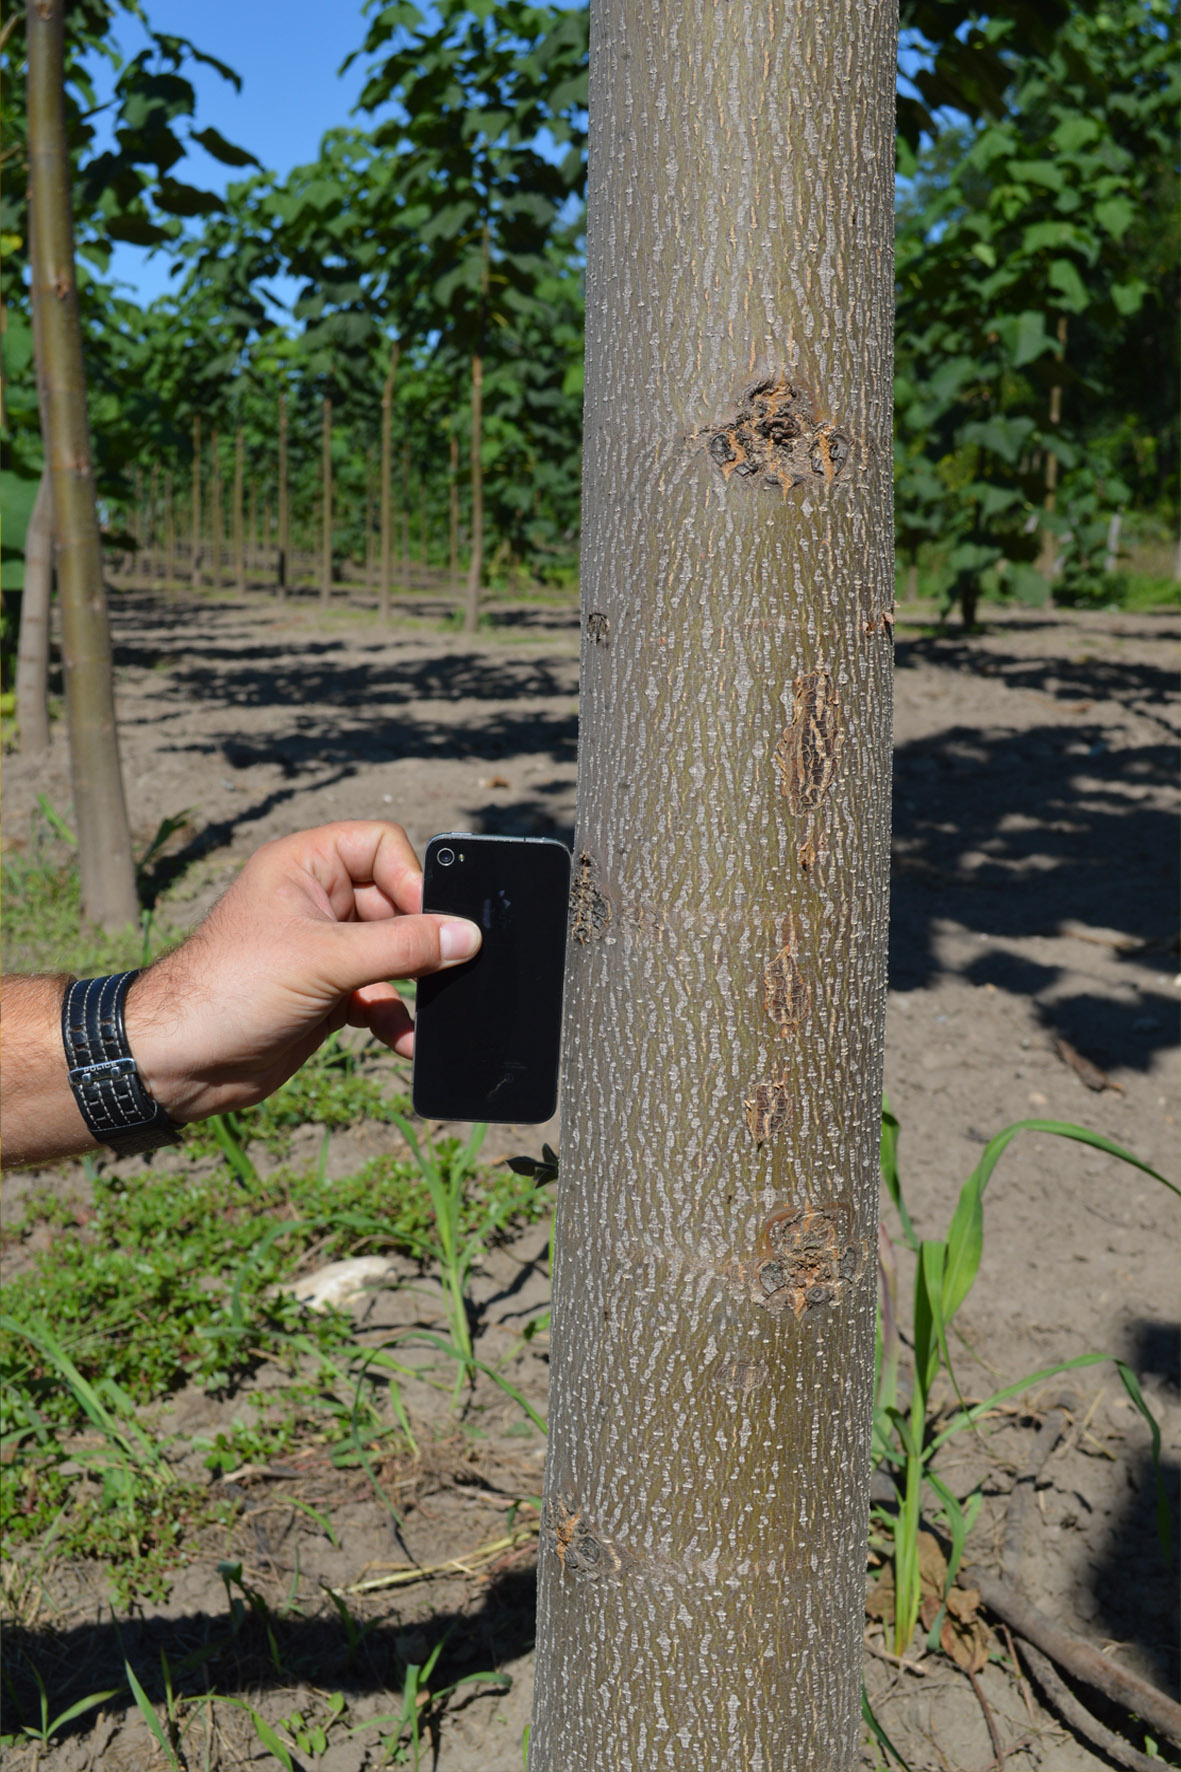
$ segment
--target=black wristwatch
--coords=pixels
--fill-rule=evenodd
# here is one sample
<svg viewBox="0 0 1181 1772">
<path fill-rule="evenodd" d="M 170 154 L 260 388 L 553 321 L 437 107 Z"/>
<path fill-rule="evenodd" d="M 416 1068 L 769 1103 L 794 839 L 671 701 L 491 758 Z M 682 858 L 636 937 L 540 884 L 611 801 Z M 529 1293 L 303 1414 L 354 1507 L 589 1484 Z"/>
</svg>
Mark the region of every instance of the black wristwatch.
<svg viewBox="0 0 1181 1772">
<path fill-rule="evenodd" d="M 93 1136 L 120 1156 L 146 1153 L 180 1141 L 180 1131 L 145 1087 L 128 1044 L 124 1019 L 125 998 L 139 971 L 130 971 L 116 976 L 72 981 L 66 990 L 62 1006 L 62 1034 L 70 1085 L 84 1119 Z"/>
</svg>

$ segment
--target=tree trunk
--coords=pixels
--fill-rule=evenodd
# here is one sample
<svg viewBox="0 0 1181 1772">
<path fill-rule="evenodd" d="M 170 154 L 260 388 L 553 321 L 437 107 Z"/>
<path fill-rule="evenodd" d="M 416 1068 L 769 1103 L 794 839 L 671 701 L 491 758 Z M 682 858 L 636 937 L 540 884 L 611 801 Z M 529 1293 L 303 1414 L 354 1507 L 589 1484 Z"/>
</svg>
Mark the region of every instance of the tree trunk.
<svg viewBox="0 0 1181 1772">
<path fill-rule="evenodd" d="M 1046 579 L 1052 581 L 1057 574 L 1061 539 L 1049 526 L 1042 528 L 1037 568 Z M 1048 515 L 1055 511 L 1059 468 L 1057 456 L 1047 448 L 1045 455 L 1043 508 Z M 1056 429 L 1061 419 L 1062 385 L 1056 382 L 1050 389 L 1049 424 Z M 1061 313 L 1057 326 L 1058 347 L 1057 360 L 1063 362 L 1068 333 L 1068 317 Z"/>
<path fill-rule="evenodd" d="M 483 361 L 481 356 L 473 355 L 471 362 L 471 430 L 470 453 L 471 497 L 471 548 L 465 598 L 463 631 L 470 634 L 477 631 L 481 581 L 483 569 L 483 488 L 481 455 L 482 445 L 482 409 Z"/>
<path fill-rule="evenodd" d="M 410 447 L 408 439 L 403 441 L 401 463 L 401 495 L 400 499 L 401 543 L 401 578 L 404 591 L 410 591 L 410 504 L 409 489 L 410 467 Z"/>
<path fill-rule="evenodd" d="M 399 341 L 394 341 L 391 346 L 390 367 L 383 389 L 381 403 L 380 563 L 379 620 L 388 621 L 390 609 L 390 590 L 392 562 L 392 407 L 400 350 Z"/>
<path fill-rule="evenodd" d="M 34 758 L 43 755 L 49 746 L 48 677 L 50 651 L 50 620 L 53 568 L 53 521 L 51 481 L 47 468 L 42 473 L 26 534 L 24 577 L 21 605 L 16 687 L 16 709 L 21 755 Z"/>
<path fill-rule="evenodd" d="M 364 521 L 364 580 L 367 594 L 372 594 L 375 588 L 376 562 L 374 520 L 375 505 L 374 466 L 372 450 L 367 450 L 365 460 Z"/>
<path fill-rule="evenodd" d="M 212 583 L 215 590 L 221 590 L 223 579 L 224 524 L 222 501 L 222 487 L 219 432 L 215 428 L 211 434 L 210 509 L 209 513 L 211 537 Z"/>
<path fill-rule="evenodd" d="M 192 423 L 191 516 L 191 586 L 193 590 L 199 589 L 201 581 L 200 573 L 202 532 L 201 485 L 202 423 L 200 416 L 194 416 Z"/>
<path fill-rule="evenodd" d="M 245 534 L 244 521 L 244 440 L 242 427 L 238 426 L 236 431 L 235 446 L 232 519 L 236 589 L 239 596 L 244 596 L 246 588 Z"/>
<path fill-rule="evenodd" d="M 138 902 L 115 719 L 111 651 L 88 422 L 73 237 L 71 193 L 64 115 L 63 0 L 29 0 L 27 11 L 27 107 L 33 300 L 39 310 L 40 374 L 45 394 L 45 453 L 51 476 L 74 807 L 77 829 L 83 915 L 89 921 L 112 931 L 138 920 Z"/>
<path fill-rule="evenodd" d="M 738 14 L 709 0 L 660 7 L 601 0 L 592 11 L 580 750 L 554 1283 L 550 1421 L 540 1553 L 537 1686 L 529 1772 L 851 1771 L 858 1753 L 872 1387 L 891 770 L 891 362 L 895 9 L 875 0 L 813 0 Z"/>
<path fill-rule="evenodd" d="M 1104 572 L 1110 574 L 1117 570 L 1119 562 L 1119 544 L 1122 525 L 1122 507 L 1113 512 L 1109 521 L 1105 547 Z"/>
<path fill-rule="evenodd" d="M 910 604 L 917 599 L 918 589 L 918 568 L 917 553 L 913 553 L 907 566 L 904 589 L 904 600 Z"/>
<path fill-rule="evenodd" d="M 159 468 L 157 463 L 153 462 L 150 473 L 149 510 L 149 581 L 158 580 L 160 568 L 159 563 L 160 508 L 159 501 Z"/>
<path fill-rule="evenodd" d="M 277 572 L 276 576 L 278 600 L 284 601 L 288 582 L 288 559 L 290 547 L 288 489 L 287 429 L 286 394 L 281 391 L 278 397 L 278 475 L 277 498 Z"/>
<path fill-rule="evenodd" d="M 332 403 L 330 397 L 324 396 L 322 413 L 322 491 L 321 534 L 322 551 L 321 564 L 321 602 L 328 602 L 332 593 L 333 548 L 332 465 L 331 445 L 332 439 Z"/>
<path fill-rule="evenodd" d="M 176 528 L 173 483 L 173 475 L 171 469 L 164 474 L 164 509 L 163 513 L 166 587 L 170 597 L 175 595 L 176 551 Z"/>
<path fill-rule="evenodd" d="M 146 579 L 145 548 L 145 518 L 142 470 L 137 466 L 133 472 L 133 513 L 130 527 L 134 543 L 131 576 L 133 584 Z"/>
<path fill-rule="evenodd" d="M 457 591 L 459 580 L 459 487 L 458 482 L 459 460 L 459 439 L 457 429 L 453 421 L 450 432 L 449 449 L 449 579 L 451 588 Z"/>
<path fill-rule="evenodd" d="M 259 542 L 258 522 L 259 518 L 258 484 L 256 476 L 252 474 L 249 483 L 249 496 L 246 539 L 246 565 L 248 574 L 253 575 L 257 569 Z"/>
</svg>

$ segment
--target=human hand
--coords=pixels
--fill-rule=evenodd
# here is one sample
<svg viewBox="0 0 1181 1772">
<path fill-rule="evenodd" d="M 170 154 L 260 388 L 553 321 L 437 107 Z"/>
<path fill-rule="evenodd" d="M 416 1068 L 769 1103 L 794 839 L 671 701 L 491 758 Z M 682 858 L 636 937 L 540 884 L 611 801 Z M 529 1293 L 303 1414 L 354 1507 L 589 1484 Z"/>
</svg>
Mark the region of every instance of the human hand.
<svg viewBox="0 0 1181 1772">
<path fill-rule="evenodd" d="M 252 1105 L 268 1096 L 297 1070 L 329 1034 L 346 1024 L 365 1027 L 404 1058 L 413 1052 L 413 1023 L 390 978 L 416 978 L 471 958 L 483 939 L 476 923 L 421 911 L 422 870 L 402 827 L 385 821 L 353 821 L 330 824 L 267 844 L 256 852 L 212 911 L 183 945 L 148 968 L 129 990 L 125 1013 L 129 1044 L 147 1088 L 177 1124 Z"/>
</svg>

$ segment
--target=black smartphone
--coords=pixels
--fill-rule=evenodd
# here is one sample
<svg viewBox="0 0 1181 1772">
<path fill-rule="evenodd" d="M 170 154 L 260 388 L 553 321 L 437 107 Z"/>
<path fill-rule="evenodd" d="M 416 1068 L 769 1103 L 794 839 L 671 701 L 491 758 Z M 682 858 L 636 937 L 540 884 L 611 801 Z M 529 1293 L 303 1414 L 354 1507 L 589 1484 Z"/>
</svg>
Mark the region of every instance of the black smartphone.
<svg viewBox="0 0 1181 1772">
<path fill-rule="evenodd" d="M 472 1121 L 536 1123 L 548 1120 L 556 1109 L 571 854 L 555 839 L 509 837 L 452 832 L 431 838 L 424 859 L 423 911 L 464 916 L 481 926 L 483 945 L 472 959 L 417 981 L 412 1096 L 415 1111 L 424 1118 Z"/>
</svg>

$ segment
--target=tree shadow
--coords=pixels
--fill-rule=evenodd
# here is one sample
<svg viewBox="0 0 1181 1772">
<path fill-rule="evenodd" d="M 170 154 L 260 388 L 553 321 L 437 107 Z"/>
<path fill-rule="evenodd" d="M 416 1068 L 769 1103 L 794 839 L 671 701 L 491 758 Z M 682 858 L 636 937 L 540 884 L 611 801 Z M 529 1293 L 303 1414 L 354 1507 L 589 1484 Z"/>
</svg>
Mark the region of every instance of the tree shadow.
<svg viewBox="0 0 1181 1772">
<path fill-rule="evenodd" d="M 1162 726 L 1162 738 L 1111 747 L 1108 727 L 1082 717 L 1072 726 L 1044 723 L 1016 731 L 959 724 L 899 746 L 895 755 L 894 834 L 890 978 L 897 991 L 920 989 L 949 963 L 934 951 L 937 923 L 946 918 L 999 944 L 964 967 L 963 977 L 1033 999 L 1048 1030 L 1062 1034 L 1096 1063 L 1146 1069 L 1155 1053 L 1176 1042 L 1178 1007 L 1164 980 L 1176 972 L 1176 819 L 1158 803 L 1175 788 L 1176 749 L 1159 710 L 1173 691 L 1172 677 L 1157 667 L 1103 659 L 1067 666 L 1056 659 L 1050 679 L 1044 662 L 990 656 L 982 662 L 1064 697 L 1115 698 Z M 1129 967 L 1130 992 L 1121 1000 L 1085 986 L 1065 995 L 1058 989 L 1067 975 L 1064 965 L 1005 945 L 1064 934 L 1071 924 L 1119 934 L 1111 947 Z M 980 653 L 940 641 L 939 661 L 979 669 Z M 1144 967 L 1161 975 L 1160 990 L 1142 986 Z M 908 641 L 901 651 L 912 654 L 926 643 Z"/>
<path fill-rule="evenodd" d="M 136 1706 L 127 1683 L 125 1664 L 129 1663 L 154 1707 L 165 1704 L 164 1656 L 178 1697 L 242 1695 L 255 1704 L 269 1690 L 285 1690 L 299 1683 L 341 1691 L 349 1698 L 388 1692 L 397 1711 L 408 1661 L 421 1661 L 441 1639 L 446 1639 L 431 1684 L 438 1688 L 476 1672 L 493 1671 L 531 1651 L 535 1638 L 536 1574 L 531 1568 L 506 1570 L 488 1582 L 479 1607 L 441 1609 L 411 1624 L 393 1617 L 372 1622 L 359 1615 L 347 1621 L 328 1605 L 316 1616 L 243 1608 L 236 1628 L 229 1612 L 111 1617 L 63 1628 L 7 1625 L 0 1654 L 6 1696 L 4 1725 L 7 1733 L 40 1723 L 39 1677 L 51 1695 L 51 1716 L 102 1689 L 119 1689 L 105 1709 L 135 1715 Z M 84 1736 L 94 1727 L 93 1709 L 63 1725 L 55 1739 Z"/>
</svg>

